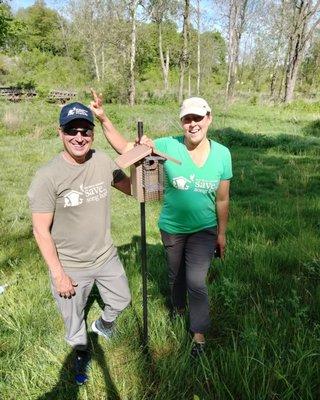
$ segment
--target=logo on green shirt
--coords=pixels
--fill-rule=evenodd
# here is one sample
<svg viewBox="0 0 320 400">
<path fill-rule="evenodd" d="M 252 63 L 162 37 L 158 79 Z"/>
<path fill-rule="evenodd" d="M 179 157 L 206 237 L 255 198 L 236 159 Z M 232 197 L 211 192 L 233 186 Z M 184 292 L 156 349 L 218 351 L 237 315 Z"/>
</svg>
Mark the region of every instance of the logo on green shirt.
<svg viewBox="0 0 320 400">
<path fill-rule="evenodd" d="M 203 193 L 212 192 L 216 191 L 219 185 L 219 180 L 208 180 L 200 178 L 195 178 L 195 174 L 189 175 L 189 179 L 182 176 L 175 177 L 172 179 L 172 183 L 173 187 L 179 190 L 188 190 L 196 192 L 201 192 Z"/>
</svg>

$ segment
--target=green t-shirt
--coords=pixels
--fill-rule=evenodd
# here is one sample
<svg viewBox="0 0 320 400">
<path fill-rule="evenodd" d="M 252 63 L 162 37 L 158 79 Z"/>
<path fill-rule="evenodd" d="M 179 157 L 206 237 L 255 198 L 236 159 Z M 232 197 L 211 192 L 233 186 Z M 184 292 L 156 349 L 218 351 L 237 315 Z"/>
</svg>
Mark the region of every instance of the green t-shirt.
<svg viewBox="0 0 320 400">
<path fill-rule="evenodd" d="M 184 136 L 178 137 L 168 137 L 156 139 L 155 142 L 156 149 L 169 155 L 181 161 L 181 166 L 168 160 L 164 163 L 165 176 L 165 183 L 164 200 L 162 209 L 159 220 L 159 228 L 169 233 L 192 233 L 207 228 L 217 226 L 217 219 L 215 207 L 215 196 L 220 180 L 229 180 L 232 176 L 232 171 L 231 156 L 228 148 L 210 139 L 210 152 L 204 165 L 199 167 L 194 163 L 190 156 L 184 143 Z"/>
<path fill-rule="evenodd" d="M 123 179 L 123 173 L 107 155 L 100 151 L 93 150 L 91 158 L 81 165 L 73 165 L 64 160 L 61 153 L 46 165 L 38 170 L 29 189 L 28 194 L 31 211 L 35 213 L 53 213 L 53 221 L 51 229 L 51 234 L 55 244 L 59 259 L 64 268 L 87 268 L 100 266 L 115 254 L 116 250 L 113 244 L 110 232 L 110 191 L 112 183 Z"/>
</svg>

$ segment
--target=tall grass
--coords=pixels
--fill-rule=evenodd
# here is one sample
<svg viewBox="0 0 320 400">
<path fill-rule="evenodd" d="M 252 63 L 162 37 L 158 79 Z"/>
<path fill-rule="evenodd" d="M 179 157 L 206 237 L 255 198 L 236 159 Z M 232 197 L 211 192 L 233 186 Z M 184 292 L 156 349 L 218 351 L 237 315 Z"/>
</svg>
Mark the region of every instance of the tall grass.
<svg viewBox="0 0 320 400">
<path fill-rule="evenodd" d="M 304 129 L 314 121 L 313 111 L 267 108 L 256 106 L 234 105 L 229 111 L 216 107 L 215 125 L 209 134 L 230 146 L 233 156 L 234 172 L 227 254 L 224 262 L 214 261 L 209 272 L 208 283 L 213 324 L 207 338 L 208 346 L 206 356 L 196 362 L 189 358 L 190 342 L 187 318 L 172 319 L 167 308 L 168 287 L 165 261 L 157 227 L 160 203 L 147 203 L 147 245 L 149 276 L 149 351 L 142 351 L 141 332 L 142 328 L 141 285 L 139 242 L 139 208 L 135 200 L 114 191 L 112 205 L 112 233 L 128 275 L 133 298 L 132 305 L 119 317 L 117 337 L 108 342 L 90 332 L 89 339 L 94 353 L 89 383 L 79 389 L 72 381 L 72 353 L 63 340 L 64 329 L 50 292 L 46 268 L 33 240 L 26 194 L 32 176 L 37 168 L 55 155 L 62 148 L 55 132 L 58 107 L 36 102 L 32 105 L 20 104 L 12 106 L 1 103 L 0 236 L 0 284 L 11 284 L 0 297 L 0 398 L 5 400 L 18 399 L 128 399 L 132 400 L 151 399 L 167 400 L 180 399 L 200 400 L 225 399 L 318 399 L 320 395 L 319 347 L 320 337 L 320 187 L 319 148 L 316 135 L 305 136 Z M 145 123 L 145 130 L 152 137 L 177 133 L 178 125 L 174 108 L 163 106 L 139 106 L 132 108 L 114 105 L 107 108 L 118 127 L 127 137 L 134 138 L 137 118 L 141 117 Z M 98 317 L 101 311 L 98 293 L 95 289 L 91 294 L 88 310 L 88 323 Z M 95 145 L 114 156 L 98 129 Z M 7 116 L 14 111 L 20 118 L 14 123 Z"/>
</svg>

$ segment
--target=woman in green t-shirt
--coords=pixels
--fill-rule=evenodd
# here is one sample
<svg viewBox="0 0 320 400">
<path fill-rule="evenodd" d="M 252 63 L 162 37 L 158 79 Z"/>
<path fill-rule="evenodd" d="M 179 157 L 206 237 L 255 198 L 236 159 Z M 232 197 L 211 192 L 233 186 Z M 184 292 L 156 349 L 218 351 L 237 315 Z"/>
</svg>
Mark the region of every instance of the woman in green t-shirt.
<svg viewBox="0 0 320 400">
<path fill-rule="evenodd" d="M 196 97 L 184 100 L 180 109 L 180 119 L 183 130 L 183 136 L 174 136 L 157 139 L 153 141 L 144 135 L 140 141 L 181 161 L 181 166 L 169 160 L 164 163 L 165 177 L 165 183 L 164 200 L 159 220 L 159 227 L 168 262 L 169 280 L 173 310 L 178 315 L 184 315 L 188 296 L 190 318 L 190 329 L 193 335 L 192 355 L 197 356 L 204 351 L 205 335 L 210 325 L 208 290 L 206 284 L 206 276 L 216 250 L 223 258 L 226 246 L 226 233 L 229 204 L 229 186 L 232 175 L 231 157 L 228 148 L 208 138 L 207 133 L 212 120 L 211 108 L 204 99 Z M 94 99 L 91 103 L 91 109 L 100 121 L 106 138 L 117 152 L 121 154 L 132 148 L 134 144 L 127 141 L 114 127 L 103 111 L 101 97 L 93 92 Z"/>
</svg>

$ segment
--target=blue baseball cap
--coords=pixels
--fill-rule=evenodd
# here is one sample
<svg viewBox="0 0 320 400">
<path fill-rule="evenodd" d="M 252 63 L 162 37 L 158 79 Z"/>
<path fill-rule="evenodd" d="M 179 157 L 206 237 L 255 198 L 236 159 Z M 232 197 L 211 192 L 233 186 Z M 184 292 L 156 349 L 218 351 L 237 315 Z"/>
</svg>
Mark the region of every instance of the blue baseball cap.
<svg viewBox="0 0 320 400">
<path fill-rule="evenodd" d="M 77 102 L 73 102 L 64 106 L 61 110 L 60 115 L 59 122 L 62 127 L 66 125 L 70 122 L 77 119 L 81 119 L 86 120 L 92 124 L 94 127 L 94 117 L 92 111 L 86 106 L 81 103 Z"/>
</svg>

